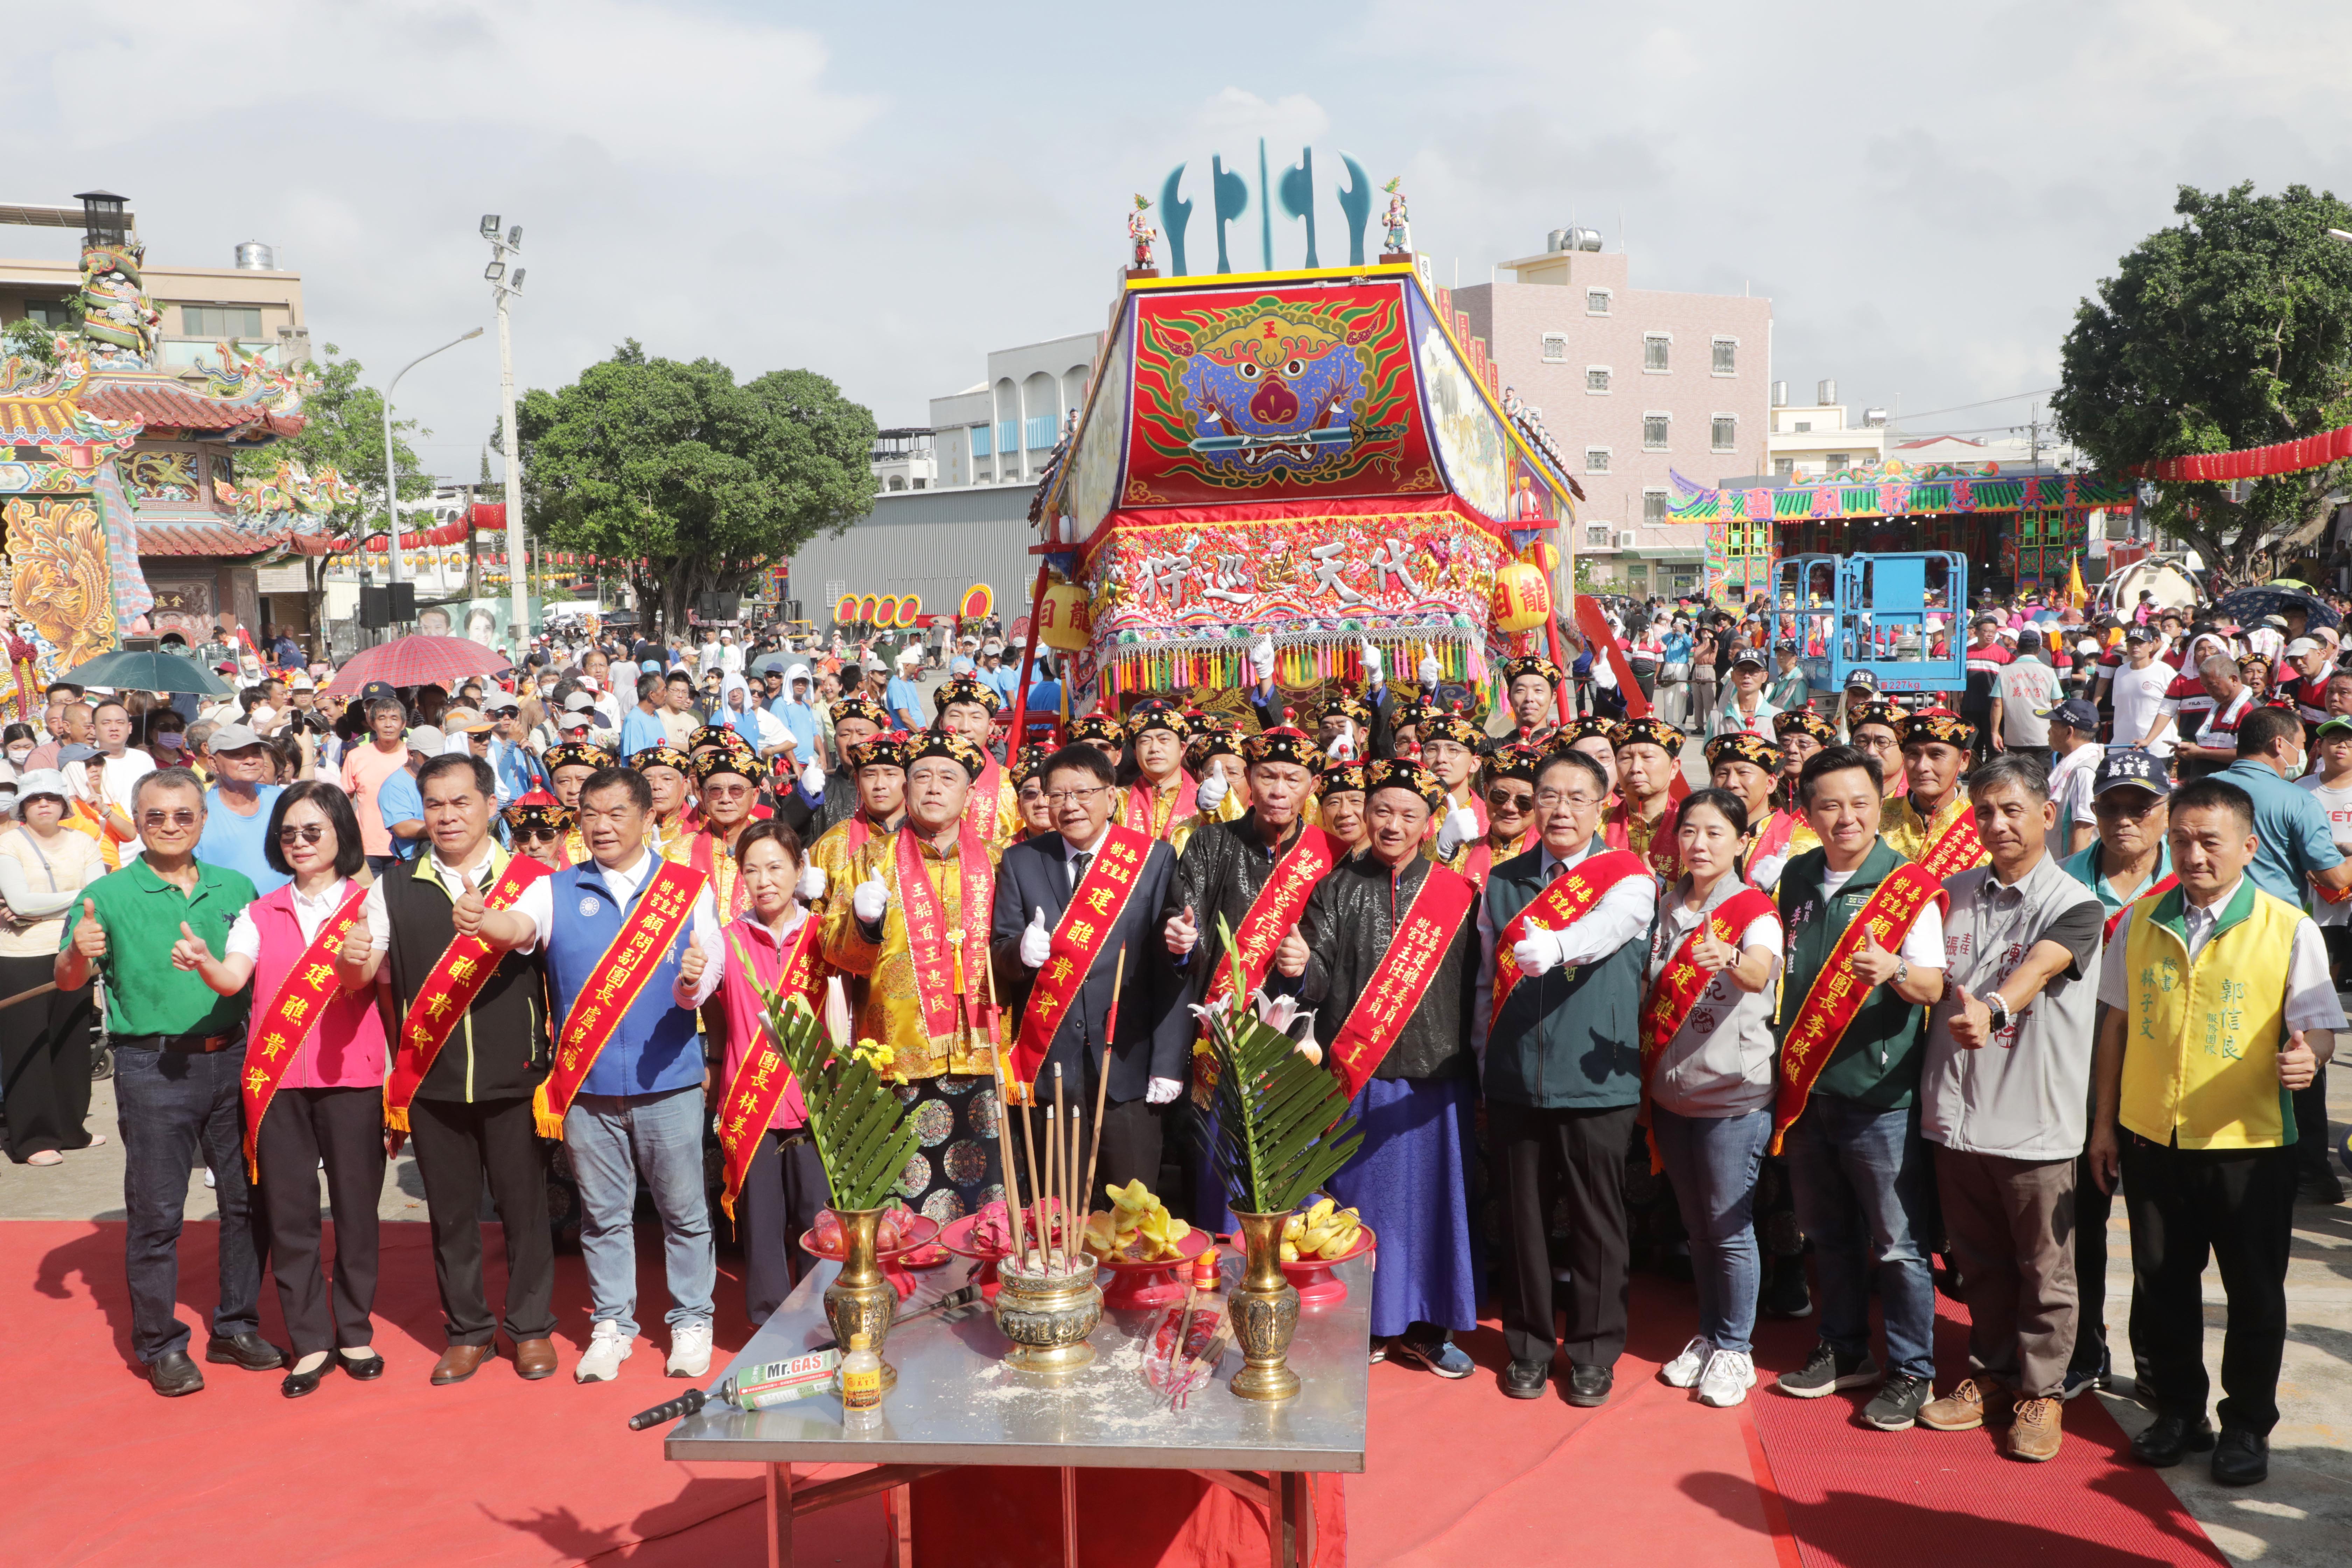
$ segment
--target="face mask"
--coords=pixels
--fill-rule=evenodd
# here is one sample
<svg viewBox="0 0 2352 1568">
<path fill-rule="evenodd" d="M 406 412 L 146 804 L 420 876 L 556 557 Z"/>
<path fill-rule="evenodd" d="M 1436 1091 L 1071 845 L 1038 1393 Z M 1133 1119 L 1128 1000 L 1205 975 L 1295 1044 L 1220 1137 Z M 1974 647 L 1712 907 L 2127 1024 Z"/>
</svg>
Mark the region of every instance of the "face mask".
<svg viewBox="0 0 2352 1568">
<path fill-rule="evenodd" d="M 28 745 L 9 746 L 6 754 L 12 763 L 21 764 L 28 758 L 34 748 Z"/>
</svg>

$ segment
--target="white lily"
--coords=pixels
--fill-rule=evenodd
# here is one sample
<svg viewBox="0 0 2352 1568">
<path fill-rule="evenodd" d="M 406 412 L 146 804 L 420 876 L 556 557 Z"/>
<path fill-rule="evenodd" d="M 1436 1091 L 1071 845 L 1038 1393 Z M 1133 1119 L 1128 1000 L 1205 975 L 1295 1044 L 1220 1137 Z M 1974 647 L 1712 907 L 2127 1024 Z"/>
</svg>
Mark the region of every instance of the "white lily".
<svg viewBox="0 0 2352 1568">
<path fill-rule="evenodd" d="M 1261 1023 L 1287 1035 L 1294 1023 L 1303 1020 L 1310 1026 L 1307 1033 L 1297 1046 L 1298 1053 L 1306 1057 L 1312 1065 L 1319 1065 L 1323 1055 L 1321 1047 L 1314 1038 L 1311 1026 L 1315 1015 L 1314 1010 L 1302 1008 L 1295 995 L 1270 997 L 1262 989 L 1254 993 L 1251 999 Z"/>
</svg>

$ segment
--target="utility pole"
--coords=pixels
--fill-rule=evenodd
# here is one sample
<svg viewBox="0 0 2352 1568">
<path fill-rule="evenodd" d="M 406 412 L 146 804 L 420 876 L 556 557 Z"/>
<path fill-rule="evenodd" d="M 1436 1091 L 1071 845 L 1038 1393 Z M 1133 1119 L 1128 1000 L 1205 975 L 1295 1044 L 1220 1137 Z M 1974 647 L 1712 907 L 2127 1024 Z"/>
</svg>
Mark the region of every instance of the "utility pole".
<svg viewBox="0 0 2352 1568">
<path fill-rule="evenodd" d="M 508 276 L 508 257 L 520 251 L 520 226 L 513 226 L 501 239 L 499 215 L 484 215 L 479 231 L 494 250 L 483 275 L 493 286 L 499 331 L 504 463 L 504 505 L 510 597 L 509 641 L 518 650 L 528 644 L 530 634 L 529 590 L 521 508 L 520 449 L 517 433 L 509 310 L 510 299 L 522 289 L 526 270 L 518 266 Z"/>
<path fill-rule="evenodd" d="M 388 538 L 389 582 L 397 585 L 403 579 L 403 559 L 400 523 L 397 511 L 396 470 L 393 417 L 394 395 L 402 378 L 424 361 L 481 335 L 483 329 L 478 326 L 408 363 L 392 379 L 383 396 L 383 427 L 386 467 L 386 493 L 389 525 Z"/>
</svg>

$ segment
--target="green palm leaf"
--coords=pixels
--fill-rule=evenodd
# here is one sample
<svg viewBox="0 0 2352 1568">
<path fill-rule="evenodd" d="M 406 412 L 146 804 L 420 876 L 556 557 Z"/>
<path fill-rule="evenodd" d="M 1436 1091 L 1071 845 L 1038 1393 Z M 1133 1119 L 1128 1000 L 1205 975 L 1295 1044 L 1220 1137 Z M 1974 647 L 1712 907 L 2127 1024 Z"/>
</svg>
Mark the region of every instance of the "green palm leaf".
<svg viewBox="0 0 2352 1568">
<path fill-rule="evenodd" d="M 1298 1055 L 1296 1041 L 1259 1019 L 1244 993 L 1236 955 L 1234 994 L 1230 1005 L 1206 1018 L 1218 1075 L 1214 1099 L 1218 1131 L 1212 1153 L 1235 1208 L 1259 1213 L 1288 1212 L 1322 1185 L 1354 1156 L 1363 1140 L 1347 1113 L 1349 1097 L 1338 1074 Z M 1230 928 L 1222 930 L 1227 953 L 1234 952 Z"/>
<path fill-rule="evenodd" d="M 762 1024 L 799 1084 L 809 1116 L 809 1130 L 826 1177 L 832 1206 L 838 1211 L 877 1208 L 886 1205 L 917 1144 L 917 1133 L 891 1084 L 828 1038 L 814 1011 L 800 996 L 784 997 L 761 986 L 760 995 Z"/>
</svg>

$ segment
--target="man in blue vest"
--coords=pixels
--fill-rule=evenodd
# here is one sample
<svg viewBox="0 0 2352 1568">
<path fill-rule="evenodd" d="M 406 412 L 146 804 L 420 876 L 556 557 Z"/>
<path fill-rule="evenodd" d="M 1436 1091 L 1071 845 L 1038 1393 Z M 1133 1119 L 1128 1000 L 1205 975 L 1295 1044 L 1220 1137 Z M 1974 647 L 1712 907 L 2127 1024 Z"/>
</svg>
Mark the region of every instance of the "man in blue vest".
<svg viewBox="0 0 2352 1568">
<path fill-rule="evenodd" d="M 700 1378 L 709 1363 L 716 1265 L 703 1173 L 706 1065 L 695 1017 L 722 976 L 724 947 L 714 900 L 705 880 L 697 887 L 686 927 L 669 935 L 626 1009 L 602 1045 L 564 1114 L 563 1133 L 578 1184 L 593 1321 L 591 1342 L 574 1371 L 577 1382 L 611 1380 L 634 1350 L 636 1266 L 631 1215 L 640 1170 L 663 1226 L 667 1282 L 671 1296 L 669 1376 Z M 515 908 L 533 923 L 546 954 L 552 1017 L 562 1029 L 582 993 L 614 960 L 614 947 L 662 861 L 646 843 L 653 796 L 643 773 L 615 766 L 593 773 L 582 787 L 578 819 L 592 859 L 541 879 L 524 892 Z M 558 1059 L 573 1042 L 567 1029 L 559 1035 Z"/>
</svg>

